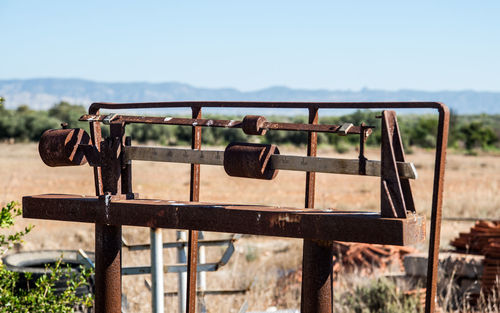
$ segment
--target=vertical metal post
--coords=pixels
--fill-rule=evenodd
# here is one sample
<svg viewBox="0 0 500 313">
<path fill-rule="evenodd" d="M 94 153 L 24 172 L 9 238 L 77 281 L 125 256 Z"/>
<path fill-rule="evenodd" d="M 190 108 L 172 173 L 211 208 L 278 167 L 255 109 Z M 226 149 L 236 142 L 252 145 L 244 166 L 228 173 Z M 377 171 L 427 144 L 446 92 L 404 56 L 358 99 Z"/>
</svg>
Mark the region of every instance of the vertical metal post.
<svg viewBox="0 0 500 313">
<path fill-rule="evenodd" d="M 178 272 L 178 303 L 179 313 L 186 313 L 186 300 L 187 278 L 187 272 Z M 187 262 L 186 253 L 186 248 L 182 246 L 177 248 L 177 264 L 184 264 Z M 183 241 L 187 240 L 186 233 L 183 231 L 177 231 L 176 233 L 177 237 L 177 241 Z"/>
<path fill-rule="evenodd" d="M 96 129 L 100 131 L 100 127 L 91 127 L 92 136 L 96 145 L 100 145 L 100 151 L 102 156 L 103 162 L 101 169 L 96 168 L 94 172 L 96 180 L 96 193 L 101 196 L 106 195 L 103 199 L 103 212 L 100 212 L 102 222 L 95 225 L 95 251 L 96 255 L 95 284 L 95 313 L 121 313 L 121 243 L 122 231 L 121 226 L 113 226 L 106 224 L 106 212 L 110 197 L 114 194 L 121 193 L 121 175 L 122 171 L 121 160 L 121 149 L 124 143 L 124 124 L 119 124 L 110 126 L 111 136 L 102 142 L 96 140 L 101 137 L 95 133 Z"/>
<path fill-rule="evenodd" d="M 198 287 L 200 291 L 205 291 L 206 289 L 206 272 L 202 271 L 203 272 L 198 272 Z M 198 260 L 199 264 L 202 264 L 206 262 L 206 255 L 205 246 L 203 245 L 199 247 L 199 255 Z M 204 239 L 203 232 L 199 231 L 199 239 Z"/>
<path fill-rule="evenodd" d="M 189 242 L 188 249 L 188 258 L 187 269 L 188 273 L 187 296 L 187 300 L 186 309 L 188 313 L 195 313 L 196 309 L 196 304 L 197 286 L 196 282 L 197 274 L 198 246 L 198 231 L 194 230 L 188 230 L 188 237 Z M 200 175 L 200 164 L 191 164 L 190 191 L 190 201 L 199 201 Z M 192 130 L 192 142 L 191 149 L 201 150 L 201 127 L 199 126 L 193 125 Z M 201 107 L 193 106 L 192 109 L 192 119 L 201 119 Z"/>
<path fill-rule="evenodd" d="M 303 266 L 301 298 L 301 313 L 329 313 L 333 312 L 333 283 L 332 279 L 333 261 L 333 247 L 327 244 L 320 245 L 315 241 L 305 239 L 303 245 Z M 315 184 L 315 172 L 306 172 L 305 208 L 314 208 Z M 317 152 L 317 133 L 310 132 L 308 137 L 307 156 L 316 156 Z M 318 124 L 318 108 L 309 108 L 309 124 Z"/>
<path fill-rule="evenodd" d="M 435 309 L 435 298 L 437 289 L 438 257 L 440 241 L 440 237 L 442 210 L 442 201 L 446 155 L 446 151 L 448 135 L 449 121 L 449 110 L 446 106 L 442 106 L 439 110 L 439 119 L 436 149 L 435 169 L 434 174 L 433 193 L 430 232 L 430 236 L 428 258 L 428 263 L 426 287 L 426 294 L 425 313 L 434 313 Z"/>
<path fill-rule="evenodd" d="M 164 313 L 164 286 L 163 259 L 163 249 L 162 232 L 160 228 L 151 228 L 150 231 L 151 251 L 150 249 L 151 256 L 151 260 L 152 302 L 152 313 Z"/>
</svg>

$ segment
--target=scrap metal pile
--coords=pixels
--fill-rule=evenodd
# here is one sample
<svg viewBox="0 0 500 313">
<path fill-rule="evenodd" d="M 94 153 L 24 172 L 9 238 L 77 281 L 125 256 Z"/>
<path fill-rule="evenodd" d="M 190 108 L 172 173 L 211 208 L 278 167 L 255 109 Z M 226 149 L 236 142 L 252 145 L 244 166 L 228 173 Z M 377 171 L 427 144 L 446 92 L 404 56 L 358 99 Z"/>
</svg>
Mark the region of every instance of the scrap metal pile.
<svg viewBox="0 0 500 313">
<path fill-rule="evenodd" d="M 383 271 L 392 267 L 403 269 L 403 259 L 406 254 L 416 252 L 415 248 L 409 247 L 373 244 L 355 243 L 335 241 L 334 244 L 335 257 L 334 272 L 346 271 L 349 272 L 355 271 L 368 274 L 373 272 L 376 269 Z"/>
<path fill-rule="evenodd" d="M 484 255 L 484 262 L 483 273 L 481 277 L 481 285 L 482 291 L 486 294 L 491 294 L 496 288 L 497 294 L 500 287 L 500 221 L 491 222 L 485 221 L 478 221 L 470 230 L 468 233 L 460 233 L 459 236 L 450 243 L 453 246 L 458 250 Z"/>
</svg>

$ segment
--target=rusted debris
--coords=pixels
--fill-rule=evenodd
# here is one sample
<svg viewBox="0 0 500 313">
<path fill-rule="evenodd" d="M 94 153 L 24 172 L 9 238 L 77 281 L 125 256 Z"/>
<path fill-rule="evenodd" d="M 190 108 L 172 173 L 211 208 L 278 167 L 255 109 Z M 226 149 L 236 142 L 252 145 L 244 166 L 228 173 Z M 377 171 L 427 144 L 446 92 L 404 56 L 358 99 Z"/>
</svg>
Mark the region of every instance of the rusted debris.
<svg viewBox="0 0 500 313">
<path fill-rule="evenodd" d="M 496 297 L 498 297 L 500 290 L 500 221 L 477 221 L 475 225 L 466 233 L 460 233 L 458 237 L 451 241 L 450 245 L 454 246 L 457 250 L 469 253 L 481 254 L 485 256 L 484 261 L 483 272 L 481 276 L 481 291 L 487 296 L 496 293 Z"/>
<path fill-rule="evenodd" d="M 400 269 L 403 269 L 403 259 L 405 255 L 415 252 L 417 250 L 411 247 L 371 244 L 358 243 L 340 242 L 336 241 L 333 245 L 334 249 L 336 262 L 334 266 L 334 272 L 338 273 L 345 271 L 350 272 L 354 271 L 368 274 L 373 272 L 375 269 L 383 271 L 392 266 L 396 266 Z"/>
<path fill-rule="evenodd" d="M 489 221 L 477 221 L 473 227 L 466 233 L 460 233 L 458 237 L 454 239 L 449 244 L 454 247 L 458 250 L 464 252 L 481 254 L 491 240 L 496 238 L 500 238 L 500 221 L 495 222 Z"/>
</svg>

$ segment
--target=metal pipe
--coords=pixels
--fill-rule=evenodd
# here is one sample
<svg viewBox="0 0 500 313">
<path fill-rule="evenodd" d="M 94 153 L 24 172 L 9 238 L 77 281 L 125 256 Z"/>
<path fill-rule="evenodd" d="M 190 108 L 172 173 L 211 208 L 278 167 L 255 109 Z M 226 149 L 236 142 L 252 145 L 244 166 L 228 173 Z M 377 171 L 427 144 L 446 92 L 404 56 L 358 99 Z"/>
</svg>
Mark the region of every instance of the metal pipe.
<svg viewBox="0 0 500 313">
<path fill-rule="evenodd" d="M 195 313 L 196 311 L 197 267 L 198 255 L 198 231 L 190 228 L 188 232 L 188 242 L 189 240 L 188 248 L 187 271 L 187 281 L 188 279 L 187 288 L 186 311 L 190 313 Z M 199 201 L 200 182 L 200 164 L 191 164 L 190 179 L 190 201 L 197 202 Z M 194 150 L 201 150 L 201 127 L 194 124 L 193 123 L 191 141 L 191 148 Z M 192 118 L 196 119 L 200 119 L 202 116 L 201 106 L 192 106 Z"/>
<path fill-rule="evenodd" d="M 200 272 L 199 270 L 198 275 L 198 290 L 202 292 L 206 291 L 206 272 Z M 203 265 L 206 261 L 206 252 L 205 245 L 200 245 L 200 241 L 198 241 L 199 250 L 198 259 L 198 263 Z M 203 240 L 205 235 L 201 231 L 197 234 L 199 234 L 199 239 Z"/>
<path fill-rule="evenodd" d="M 101 115 L 87 114 L 80 117 L 79 121 L 100 121 L 104 122 L 112 116 L 114 121 L 110 124 L 119 123 L 124 123 L 129 124 L 136 123 L 147 124 L 170 125 L 206 127 L 235 128 L 242 128 L 247 134 L 254 135 L 259 131 L 254 131 L 250 133 L 246 126 L 246 120 L 248 116 L 242 121 L 194 118 L 165 117 L 153 116 L 137 116 L 110 114 L 111 115 Z M 262 122 L 261 128 L 261 132 L 269 130 L 298 131 L 336 133 L 341 135 L 354 134 L 359 134 L 362 130 L 360 126 L 353 126 L 343 131 L 342 125 L 314 124 L 288 123 L 270 122 Z M 371 129 L 367 129 L 367 133 L 371 134 Z"/>
<path fill-rule="evenodd" d="M 179 272 L 178 277 L 178 307 L 180 313 L 186 313 L 186 302 L 187 280 L 187 272 Z M 177 247 L 177 264 L 185 264 L 187 261 L 186 252 L 186 248 L 182 247 Z M 185 231 L 176 231 L 177 241 L 185 241 L 187 238 Z"/>
<path fill-rule="evenodd" d="M 100 224 L 95 224 L 95 241 L 96 245 L 95 250 L 95 309 L 96 313 L 121 313 L 121 226 L 112 226 Z"/>
<path fill-rule="evenodd" d="M 89 114 L 98 114 L 99 109 L 107 109 L 111 110 L 128 109 L 162 108 L 185 107 L 220 107 L 243 108 L 280 108 L 303 109 L 387 109 L 392 108 L 399 109 L 422 108 L 429 108 L 440 109 L 445 106 L 438 102 L 413 101 L 407 102 L 263 102 L 241 101 L 175 101 L 173 102 L 154 102 L 132 103 L 92 103 L 89 109 Z"/>
<path fill-rule="evenodd" d="M 426 287 L 426 294 L 425 313 L 435 313 L 435 300 L 437 289 L 438 264 L 442 210 L 445 165 L 450 113 L 446 106 L 442 105 L 439 109 L 439 120 L 437 137 L 436 142 L 435 168 L 434 175 L 431 220 L 428 259 L 428 265 Z"/>
<path fill-rule="evenodd" d="M 160 228 L 150 228 L 151 251 L 150 249 L 151 257 L 151 278 L 152 286 L 151 284 L 152 298 L 152 313 L 164 313 L 164 300 L 163 293 L 164 295 L 163 266 L 162 232 Z"/>
<path fill-rule="evenodd" d="M 303 243 L 303 250 L 301 298 L 301 312 L 306 313 L 331 313 L 333 309 L 333 287 L 332 282 L 333 260 L 333 249 L 331 245 L 321 246 L 313 240 L 305 239 Z M 306 172 L 306 179 L 305 202 L 305 208 L 314 208 L 315 192 L 315 172 Z M 317 134 L 311 131 L 308 135 L 307 157 L 315 157 L 317 153 Z M 318 124 L 318 108 L 309 108 L 309 124 Z"/>
</svg>

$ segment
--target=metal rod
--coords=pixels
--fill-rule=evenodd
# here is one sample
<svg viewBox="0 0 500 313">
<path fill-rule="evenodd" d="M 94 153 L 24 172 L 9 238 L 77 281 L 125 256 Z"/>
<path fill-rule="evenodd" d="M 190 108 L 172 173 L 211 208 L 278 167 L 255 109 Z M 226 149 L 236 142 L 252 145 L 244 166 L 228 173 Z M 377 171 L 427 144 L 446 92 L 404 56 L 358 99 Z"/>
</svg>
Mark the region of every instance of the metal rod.
<svg viewBox="0 0 500 313">
<path fill-rule="evenodd" d="M 313 240 L 305 239 L 303 245 L 303 251 L 301 299 L 301 312 L 306 313 L 332 313 L 333 303 L 332 278 L 333 258 L 333 250 L 331 245 L 321 246 Z M 314 208 L 315 186 L 315 171 L 307 171 L 306 176 L 305 208 Z M 307 157 L 315 157 L 317 153 L 317 133 L 311 132 L 308 136 Z M 318 108 L 309 108 L 309 124 L 315 124 L 318 122 Z"/>
<path fill-rule="evenodd" d="M 100 224 L 95 224 L 96 244 L 95 249 L 96 253 L 95 258 L 95 307 L 96 313 L 121 313 L 121 226 L 111 226 Z"/>
<path fill-rule="evenodd" d="M 428 261 L 426 288 L 426 296 L 425 313 L 434 313 L 435 309 L 435 300 L 437 288 L 437 283 L 440 237 L 442 210 L 442 200 L 444 185 L 444 177 L 446 157 L 446 152 L 448 136 L 449 120 L 450 115 L 449 110 L 446 106 L 441 105 L 439 112 L 438 130 L 436 142 L 436 152 L 434 178 L 433 187 L 432 204 Z"/>
<path fill-rule="evenodd" d="M 125 267 L 121 270 L 122 275 L 138 275 L 151 274 L 151 266 L 137 266 L 135 267 Z M 174 264 L 172 265 L 163 265 L 163 273 L 187 273 L 187 264 Z M 210 263 L 198 264 L 197 268 L 197 272 L 212 272 L 217 271 L 220 267 L 224 265 L 220 262 L 216 263 Z M 184 295 L 186 294 L 184 291 Z"/>
<path fill-rule="evenodd" d="M 205 246 L 207 245 L 201 244 L 200 245 L 200 241 L 203 241 L 204 237 L 203 231 L 202 233 L 200 230 L 199 235 L 199 239 L 198 243 L 199 249 L 198 264 L 202 264 L 206 262 L 206 251 Z M 198 272 L 198 290 L 201 291 L 205 291 L 206 289 L 206 272 Z"/>
<path fill-rule="evenodd" d="M 180 313 L 186 313 L 186 300 L 187 278 L 187 271 L 181 271 L 178 275 L 178 295 L 179 293 L 178 302 L 178 309 Z M 177 262 L 180 264 L 185 264 L 187 260 L 186 255 L 186 249 L 183 247 L 177 247 Z M 185 231 L 176 231 L 177 240 L 184 241 L 187 239 Z"/>
<path fill-rule="evenodd" d="M 211 107 L 250 108 L 280 108 L 303 109 L 387 109 L 392 108 L 399 109 L 422 108 L 429 108 L 440 109 L 445 106 L 438 102 L 372 102 L 266 102 L 244 101 L 174 101 L 172 102 L 154 102 L 132 103 L 92 103 L 89 109 L 89 114 L 98 114 L 99 109 L 107 109 L 111 110 L 128 109 L 163 108 L 169 108 L 182 107 L 186 108 L 193 107 Z"/>
<path fill-rule="evenodd" d="M 498 218 L 492 218 L 474 217 L 442 217 L 442 220 L 445 221 L 462 221 L 467 222 L 486 221 L 497 221 L 500 219 Z"/>
<path fill-rule="evenodd" d="M 158 147 L 130 146 L 132 147 L 124 147 L 125 153 L 125 161 L 136 160 L 165 162 L 184 163 L 191 163 L 222 166 L 224 161 L 224 151 L 198 150 Z M 306 157 L 302 156 L 280 155 L 275 154 L 271 156 L 269 166 L 274 169 L 340 174 L 359 175 L 359 167 L 360 163 L 358 159 L 346 159 L 328 158 L 309 156 Z M 414 179 L 418 177 L 416 169 L 413 163 L 407 162 L 397 162 L 398 172 L 401 178 Z M 365 160 L 365 176 L 381 176 L 381 162 L 374 160 Z"/>
<path fill-rule="evenodd" d="M 240 294 L 244 294 L 249 290 L 245 289 L 238 289 L 236 290 L 199 290 L 197 291 L 197 295 L 201 296 L 206 295 L 229 295 Z M 179 292 L 174 291 L 170 291 L 172 292 L 165 292 L 164 296 L 167 297 L 173 296 L 177 296 Z M 200 274 L 202 273 L 201 271 Z"/>
<path fill-rule="evenodd" d="M 151 257 L 151 275 L 152 307 L 152 313 L 164 313 L 164 296 L 163 298 L 164 290 L 163 260 L 162 239 L 162 232 L 160 228 L 150 228 L 151 251 L 150 249 Z"/>
<path fill-rule="evenodd" d="M 121 244 L 122 230 L 121 226 L 106 225 L 106 213 L 109 208 L 109 201 L 104 198 L 104 206 L 100 206 L 98 213 L 100 217 L 100 221 L 95 226 L 95 313 L 121 313 Z M 116 156 L 100 168 L 95 166 L 94 171 L 94 176 L 97 195 L 107 197 L 112 193 L 116 193 L 122 190 L 117 188 L 121 183 L 120 179 L 121 173 L 120 159 L 116 158 L 123 140 L 124 129 L 119 124 L 111 128 L 111 136 L 106 143 L 115 143 L 108 145 L 100 140 L 101 136 L 99 123 L 94 123 L 91 128 L 91 136 L 103 155 Z"/>
<path fill-rule="evenodd" d="M 196 292 L 197 286 L 196 282 L 197 276 L 198 246 L 198 231 L 190 229 L 188 232 L 188 238 L 189 242 L 188 247 L 188 258 L 187 263 L 188 269 L 188 273 L 186 308 L 186 312 L 191 313 L 196 313 Z M 191 164 L 190 181 L 190 201 L 199 201 L 200 183 L 200 164 L 193 163 L 195 164 Z M 199 126 L 193 125 L 192 129 L 191 144 L 191 148 L 194 150 L 201 150 L 201 127 Z M 192 107 L 192 118 L 197 119 L 201 119 L 201 107 Z"/>
<path fill-rule="evenodd" d="M 118 115 L 114 114 L 106 115 L 99 115 L 87 114 L 80 117 L 79 121 L 93 121 L 104 122 L 111 116 L 113 116 L 113 121 L 108 123 L 125 123 L 130 124 L 134 123 L 149 124 L 171 125 L 209 127 L 228 128 L 243 128 L 243 122 L 236 120 L 221 120 L 215 119 L 187 118 L 171 117 L 149 116 L 140 116 Z M 299 131 L 333 133 L 338 133 L 343 135 L 354 134 L 359 134 L 363 131 L 360 126 L 353 126 L 344 131 L 342 125 L 312 124 L 292 123 L 270 122 L 264 122 L 261 128 L 267 130 Z M 368 136 L 372 130 L 368 127 L 366 127 Z"/>
<path fill-rule="evenodd" d="M 200 248 L 206 246 L 223 246 L 228 245 L 233 242 L 239 238 L 232 237 L 227 239 L 207 240 L 199 240 L 198 245 Z M 127 248 L 130 251 L 149 250 L 151 245 L 149 244 L 129 244 L 125 242 L 122 237 L 122 242 L 123 246 Z M 163 249 L 172 248 L 187 247 L 189 241 L 179 241 L 177 242 L 167 242 L 163 243 Z"/>
</svg>

